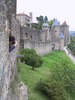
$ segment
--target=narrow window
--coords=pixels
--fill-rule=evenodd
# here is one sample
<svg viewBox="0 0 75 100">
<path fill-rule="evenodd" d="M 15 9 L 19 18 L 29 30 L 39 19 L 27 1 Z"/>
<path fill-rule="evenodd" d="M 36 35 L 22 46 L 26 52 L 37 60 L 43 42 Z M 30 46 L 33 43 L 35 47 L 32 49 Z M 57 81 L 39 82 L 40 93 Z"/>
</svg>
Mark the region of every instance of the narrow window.
<svg viewBox="0 0 75 100">
<path fill-rule="evenodd" d="M 28 37 L 28 33 L 25 33 L 26 37 Z"/>
<path fill-rule="evenodd" d="M 32 36 L 30 36 L 31 41 L 32 40 Z"/>
</svg>

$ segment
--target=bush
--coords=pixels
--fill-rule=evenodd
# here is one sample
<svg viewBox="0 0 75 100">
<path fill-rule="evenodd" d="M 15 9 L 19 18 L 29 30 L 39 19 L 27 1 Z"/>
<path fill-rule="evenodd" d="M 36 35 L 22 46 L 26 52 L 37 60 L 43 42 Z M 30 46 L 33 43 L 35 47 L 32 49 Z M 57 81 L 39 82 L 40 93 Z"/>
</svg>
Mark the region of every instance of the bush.
<svg viewBox="0 0 75 100">
<path fill-rule="evenodd" d="M 46 94 L 52 99 L 50 100 L 68 100 L 68 98 L 67 94 L 72 94 L 70 93 L 74 94 L 75 92 L 75 72 L 74 68 L 70 66 L 71 65 L 66 62 L 68 61 L 63 61 L 61 65 L 60 65 L 56 63 L 52 69 L 51 74 L 50 72 L 50 77 L 48 77 L 48 78 L 44 80 L 39 82 L 38 84 L 38 88 Z"/>
<path fill-rule="evenodd" d="M 67 94 L 62 84 L 58 81 L 51 79 L 47 79 L 49 80 L 40 81 L 38 85 L 38 88 L 45 94 L 51 99 L 49 100 L 67 100 Z"/>
<path fill-rule="evenodd" d="M 68 93 L 74 93 L 75 91 L 75 69 L 73 67 L 75 66 L 71 67 L 70 63 L 69 65 L 68 63 L 65 59 L 65 61 L 63 61 L 61 65 L 57 64 L 54 65 L 56 66 L 52 69 L 53 71 L 52 72 L 52 76 L 51 76 L 54 80 L 58 81 L 63 84 L 63 85 L 65 89 Z"/>
<path fill-rule="evenodd" d="M 34 69 L 34 67 L 40 67 L 43 61 L 42 61 L 41 57 L 37 55 L 36 51 L 32 49 L 30 49 L 26 48 L 28 49 L 23 49 L 21 52 L 22 55 L 24 55 L 24 58 L 21 58 L 21 61 L 26 63 L 28 65 L 32 66 L 33 71 Z"/>
</svg>

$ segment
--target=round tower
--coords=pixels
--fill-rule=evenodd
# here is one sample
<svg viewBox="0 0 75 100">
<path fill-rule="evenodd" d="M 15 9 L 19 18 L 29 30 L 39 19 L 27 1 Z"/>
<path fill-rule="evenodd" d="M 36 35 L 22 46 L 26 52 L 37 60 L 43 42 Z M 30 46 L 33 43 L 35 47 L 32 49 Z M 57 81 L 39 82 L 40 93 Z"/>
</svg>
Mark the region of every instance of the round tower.
<svg viewBox="0 0 75 100">
<path fill-rule="evenodd" d="M 64 36 L 64 43 L 66 47 L 69 42 L 69 24 L 68 26 L 65 20 L 64 23 L 61 25 L 60 30 L 61 28 L 61 32 L 63 32 Z"/>
<path fill-rule="evenodd" d="M 48 23 L 43 23 L 42 28 L 42 30 L 48 30 L 49 32 L 49 27 Z"/>
<path fill-rule="evenodd" d="M 63 33 L 60 33 L 59 38 L 60 38 L 59 45 L 59 50 L 63 51 L 64 49 L 64 37 Z"/>
<path fill-rule="evenodd" d="M 43 33 L 45 33 L 45 37 L 45 41 L 50 41 L 51 39 L 49 28 L 49 25 L 47 23 L 43 23 L 42 28 L 42 29 L 44 32 Z M 43 35 L 44 35 L 44 34 L 43 34 Z"/>
<path fill-rule="evenodd" d="M 60 29 L 60 24 L 57 19 L 55 19 L 52 26 L 52 30 L 54 34 L 55 38 L 55 40 L 59 39 Z"/>
</svg>

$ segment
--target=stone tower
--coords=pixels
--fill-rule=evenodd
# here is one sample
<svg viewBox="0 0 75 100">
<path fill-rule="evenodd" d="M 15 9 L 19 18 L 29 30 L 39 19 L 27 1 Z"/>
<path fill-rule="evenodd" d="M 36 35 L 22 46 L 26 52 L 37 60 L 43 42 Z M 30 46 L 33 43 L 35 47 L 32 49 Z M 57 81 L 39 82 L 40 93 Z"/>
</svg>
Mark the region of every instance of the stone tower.
<svg viewBox="0 0 75 100">
<path fill-rule="evenodd" d="M 60 25 L 57 19 L 55 19 L 52 26 L 52 32 L 55 34 L 52 34 L 56 37 L 54 37 L 56 41 L 57 40 L 59 39 L 60 29 Z M 53 40 L 54 40 L 54 39 L 53 38 Z"/>
<path fill-rule="evenodd" d="M 51 39 L 49 28 L 49 25 L 46 23 L 45 22 L 42 26 L 42 30 L 44 31 L 43 34 L 43 36 L 45 32 L 45 41 L 50 41 Z"/>
<path fill-rule="evenodd" d="M 64 44 L 66 47 L 69 42 L 69 27 L 66 23 L 66 21 L 64 21 L 64 23 L 60 26 L 60 30 L 64 35 Z"/>
<path fill-rule="evenodd" d="M 60 37 L 59 47 L 62 52 L 64 49 L 64 37 L 63 33 L 60 33 L 59 39 Z"/>
</svg>

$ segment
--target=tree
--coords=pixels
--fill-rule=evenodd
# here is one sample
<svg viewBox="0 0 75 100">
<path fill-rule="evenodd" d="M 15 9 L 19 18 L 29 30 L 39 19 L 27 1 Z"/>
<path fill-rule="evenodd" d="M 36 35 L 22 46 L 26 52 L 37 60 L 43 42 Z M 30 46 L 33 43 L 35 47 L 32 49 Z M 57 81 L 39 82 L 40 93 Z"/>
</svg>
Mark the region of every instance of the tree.
<svg viewBox="0 0 75 100">
<path fill-rule="evenodd" d="M 51 26 L 51 28 L 54 21 L 54 19 L 50 19 L 52 20 L 48 21 L 49 26 Z"/>
<path fill-rule="evenodd" d="M 48 20 L 47 16 L 45 16 L 44 21 L 46 24 L 48 21 Z"/>
<path fill-rule="evenodd" d="M 75 37 L 71 37 L 71 41 L 68 45 L 68 47 L 71 51 L 74 56 L 75 54 Z"/>
<path fill-rule="evenodd" d="M 41 66 L 42 62 L 42 61 L 41 57 L 37 55 L 36 51 L 32 49 L 27 49 L 29 48 L 21 50 L 20 54 L 21 53 L 23 56 L 24 54 L 24 58 L 21 58 L 21 62 L 25 62 L 25 64 L 30 65 L 34 71 L 34 68 L 39 67 Z"/>
<path fill-rule="evenodd" d="M 38 29 L 42 29 L 42 25 L 44 22 L 44 17 L 40 15 L 41 16 L 37 17 L 36 18 L 38 22 Z"/>
</svg>

